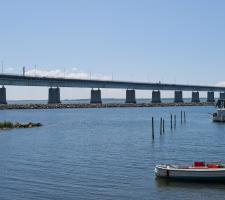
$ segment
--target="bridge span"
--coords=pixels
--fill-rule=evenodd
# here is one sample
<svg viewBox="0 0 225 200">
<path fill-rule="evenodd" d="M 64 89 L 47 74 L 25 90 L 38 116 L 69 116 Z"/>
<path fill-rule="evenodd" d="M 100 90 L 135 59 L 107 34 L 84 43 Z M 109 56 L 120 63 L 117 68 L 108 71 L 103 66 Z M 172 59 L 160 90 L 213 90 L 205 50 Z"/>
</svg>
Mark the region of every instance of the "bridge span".
<svg viewBox="0 0 225 200">
<path fill-rule="evenodd" d="M 91 103 L 102 103 L 101 96 L 101 88 L 126 89 L 126 103 L 136 103 L 135 90 L 152 90 L 152 103 L 161 103 L 161 96 L 160 91 L 167 90 L 175 91 L 174 96 L 174 102 L 183 102 L 183 91 L 192 91 L 192 102 L 200 102 L 199 91 L 207 91 L 207 102 L 215 102 L 214 92 L 220 92 L 220 98 L 225 98 L 225 87 L 210 86 L 202 85 L 194 85 L 176 84 L 158 83 L 138 82 L 124 81 L 102 80 L 96 80 L 74 79 L 63 78 L 43 77 L 28 76 L 16 75 L 0 74 L 0 85 L 2 85 L 2 88 L 0 88 L 0 104 L 6 104 L 6 85 L 23 86 L 34 86 L 49 87 L 49 91 L 48 100 L 49 103 L 60 103 L 60 87 L 68 87 L 87 88 L 91 88 Z M 98 89 L 92 89 L 96 87 Z"/>
</svg>

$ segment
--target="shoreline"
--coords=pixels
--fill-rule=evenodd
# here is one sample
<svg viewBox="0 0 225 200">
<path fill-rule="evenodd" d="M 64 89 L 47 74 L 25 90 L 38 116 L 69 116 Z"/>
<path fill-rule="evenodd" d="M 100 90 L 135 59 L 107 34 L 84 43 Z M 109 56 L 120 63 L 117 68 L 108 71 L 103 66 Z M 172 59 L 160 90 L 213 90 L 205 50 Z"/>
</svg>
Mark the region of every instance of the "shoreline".
<svg viewBox="0 0 225 200">
<path fill-rule="evenodd" d="M 1 104 L 0 106 L 0 110 L 19 109 L 68 109 L 87 108 L 125 108 L 148 107 L 168 107 L 187 106 L 212 106 L 216 105 L 214 103 L 206 102 L 192 103 L 194 102 L 185 102 L 181 103 L 144 103 L 130 104 L 118 103 L 98 104 L 83 104 L 85 103 L 79 104 Z"/>
</svg>

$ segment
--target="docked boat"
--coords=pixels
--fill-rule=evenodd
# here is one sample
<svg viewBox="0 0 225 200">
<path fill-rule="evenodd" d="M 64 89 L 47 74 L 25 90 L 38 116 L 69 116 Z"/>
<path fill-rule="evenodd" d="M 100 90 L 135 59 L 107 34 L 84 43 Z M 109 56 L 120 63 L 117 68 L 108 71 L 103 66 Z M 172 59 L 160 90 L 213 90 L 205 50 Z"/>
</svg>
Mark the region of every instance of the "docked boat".
<svg viewBox="0 0 225 200">
<path fill-rule="evenodd" d="M 225 181 L 225 165 L 221 163 L 211 163 L 199 162 L 195 162 L 194 165 L 190 166 L 184 166 L 165 164 L 161 165 L 157 165 L 155 168 L 155 175 L 160 178 L 172 179 L 189 180 L 206 180 L 221 181 Z"/>
<path fill-rule="evenodd" d="M 216 106 L 217 108 L 217 112 L 213 113 L 213 121 L 216 122 L 225 122 L 225 99 L 219 99 L 217 102 Z"/>
</svg>

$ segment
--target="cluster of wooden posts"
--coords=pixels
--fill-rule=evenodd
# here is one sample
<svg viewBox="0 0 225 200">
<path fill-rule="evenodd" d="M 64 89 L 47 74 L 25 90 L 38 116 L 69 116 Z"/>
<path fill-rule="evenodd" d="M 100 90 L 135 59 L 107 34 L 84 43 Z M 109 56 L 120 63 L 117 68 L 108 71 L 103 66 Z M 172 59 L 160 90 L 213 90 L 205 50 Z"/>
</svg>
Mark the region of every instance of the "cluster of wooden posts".
<svg viewBox="0 0 225 200">
<path fill-rule="evenodd" d="M 170 117 L 170 128 L 171 130 L 176 129 L 177 121 L 177 117 L 175 113 L 175 115 L 171 114 Z M 161 116 L 160 121 L 160 135 L 164 134 L 165 132 L 165 121 Z M 186 113 L 185 111 L 181 111 L 180 116 L 180 120 L 181 124 L 186 123 Z M 154 121 L 154 117 L 152 117 L 152 139 L 156 138 L 155 137 Z"/>
</svg>

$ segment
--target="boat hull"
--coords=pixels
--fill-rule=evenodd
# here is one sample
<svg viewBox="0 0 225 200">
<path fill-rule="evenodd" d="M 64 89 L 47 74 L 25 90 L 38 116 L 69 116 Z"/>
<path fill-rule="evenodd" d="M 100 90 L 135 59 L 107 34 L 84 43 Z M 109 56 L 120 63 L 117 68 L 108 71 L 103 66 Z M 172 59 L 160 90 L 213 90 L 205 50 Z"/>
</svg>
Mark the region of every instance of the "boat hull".
<svg viewBox="0 0 225 200">
<path fill-rule="evenodd" d="M 161 166 L 156 166 L 155 171 L 155 173 L 158 178 L 171 179 L 193 180 L 204 180 L 221 181 L 225 181 L 225 170 L 224 168 L 212 169 L 177 169 L 169 168 Z"/>
<path fill-rule="evenodd" d="M 225 109 L 223 108 L 219 109 L 218 108 L 216 113 L 213 113 L 213 121 L 216 122 L 225 122 Z"/>
<path fill-rule="evenodd" d="M 213 119 L 214 122 L 225 122 L 225 117 L 223 116 L 214 116 Z"/>
</svg>

